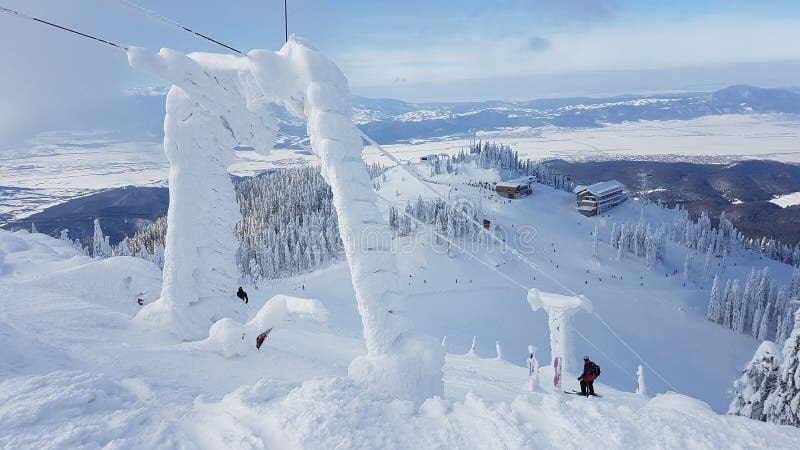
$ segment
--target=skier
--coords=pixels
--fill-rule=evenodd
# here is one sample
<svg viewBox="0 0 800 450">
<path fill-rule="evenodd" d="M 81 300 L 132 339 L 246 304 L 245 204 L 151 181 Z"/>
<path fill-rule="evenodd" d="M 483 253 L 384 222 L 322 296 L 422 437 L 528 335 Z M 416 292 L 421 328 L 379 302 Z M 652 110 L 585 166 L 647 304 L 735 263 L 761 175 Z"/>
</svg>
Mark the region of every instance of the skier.
<svg viewBox="0 0 800 450">
<path fill-rule="evenodd" d="M 580 382 L 581 390 L 581 394 L 585 396 L 596 395 L 593 388 L 593 382 L 600 374 L 600 367 L 590 360 L 589 356 L 584 356 L 584 366 L 582 375 L 578 379 Z"/>
<path fill-rule="evenodd" d="M 245 292 L 241 286 L 238 289 L 237 294 L 236 292 L 237 297 L 241 299 L 247 304 L 249 300 L 248 297 L 247 293 Z"/>
</svg>

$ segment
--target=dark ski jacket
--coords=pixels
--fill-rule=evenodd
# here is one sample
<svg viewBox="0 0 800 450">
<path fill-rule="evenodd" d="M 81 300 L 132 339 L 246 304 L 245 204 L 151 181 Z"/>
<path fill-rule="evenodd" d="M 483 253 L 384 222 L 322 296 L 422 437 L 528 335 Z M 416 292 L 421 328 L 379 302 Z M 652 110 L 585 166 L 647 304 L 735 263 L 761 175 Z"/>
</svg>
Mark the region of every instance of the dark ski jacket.
<svg viewBox="0 0 800 450">
<path fill-rule="evenodd" d="M 595 364 L 590 361 L 584 363 L 583 373 L 580 378 L 581 381 L 588 382 L 593 382 L 595 379 L 594 372 L 593 368 Z"/>
<path fill-rule="evenodd" d="M 237 297 L 238 297 L 243 300 L 248 300 L 248 296 L 246 292 L 243 289 L 239 288 L 239 289 L 237 292 Z"/>
</svg>

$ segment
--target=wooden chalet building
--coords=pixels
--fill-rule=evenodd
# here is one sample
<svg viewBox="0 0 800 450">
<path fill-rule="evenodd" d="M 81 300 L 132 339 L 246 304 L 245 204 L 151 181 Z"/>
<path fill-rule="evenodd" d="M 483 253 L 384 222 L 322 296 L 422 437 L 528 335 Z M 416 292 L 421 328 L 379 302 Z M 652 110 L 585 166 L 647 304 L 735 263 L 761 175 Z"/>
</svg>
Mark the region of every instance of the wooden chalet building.
<svg viewBox="0 0 800 450">
<path fill-rule="evenodd" d="M 495 191 L 499 196 L 512 199 L 523 197 L 532 194 L 531 184 L 537 181 L 535 176 L 526 176 L 511 180 L 497 183 L 495 187 Z"/>
<path fill-rule="evenodd" d="M 586 216 L 592 216 L 600 214 L 628 199 L 628 194 L 625 186 L 621 183 L 615 180 L 611 180 L 594 184 L 587 186 L 576 186 L 575 190 L 578 212 Z"/>
</svg>

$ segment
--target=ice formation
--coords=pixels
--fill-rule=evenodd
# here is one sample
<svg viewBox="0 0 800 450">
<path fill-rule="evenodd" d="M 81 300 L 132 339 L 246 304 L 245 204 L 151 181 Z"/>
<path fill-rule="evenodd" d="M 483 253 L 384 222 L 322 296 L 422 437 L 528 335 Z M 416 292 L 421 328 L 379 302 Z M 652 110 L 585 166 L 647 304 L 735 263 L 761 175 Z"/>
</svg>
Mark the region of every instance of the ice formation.
<svg viewBox="0 0 800 450">
<path fill-rule="evenodd" d="M 223 316 L 241 320 L 243 306 L 232 298 L 236 280 L 234 226 L 240 218 L 227 168 L 232 162 L 234 145 L 245 144 L 267 152 L 275 140 L 276 120 L 266 112 L 265 104 L 279 104 L 295 115 L 306 119 L 312 147 L 322 164 L 322 174 L 331 186 L 341 234 L 362 321 L 367 354 L 351 363 L 349 376 L 395 397 L 420 400 L 443 392 L 442 376 L 443 351 L 436 341 L 414 335 L 404 310 L 405 299 L 399 288 L 394 258 L 390 251 L 390 228 L 375 205 L 377 199 L 361 155 L 364 146 L 359 132 L 350 119 L 349 87 L 343 74 L 327 57 L 294 37 L 279 51 L 253 50 L 243 57 L 201 53 L 183 54 L 163 48 L 157 55 L 135 47 L 127 51 L 131 66 L 174 83 L 167 97 L 164 147 L 170 163 L 170 200 L 162 297 L 140 315 L 141 320 L 163 324 L 184 339 L 202 339 L 211 324 Z"/>
<path fill-rule="evenodd" d="M 216 352 L 228 358 L 241 356 L 258 351 L 255 346 L 256 338 L 259 334 L 267 330 L 273 331 L 285 325 L 289 320 L 302 319 L 324 322 L 327 318 L 328 313 L 324 306 L 317 300 L 280 295 L 276 295 L 266 302 L 256 315 L 245 324 L 229 318 L 224 318 L 214 323 L 209 330 L 209 337 L 202 341 L 190 343 L 187 345 Z"/>
<path fill-rule="evenodd" d="M 575 369 L 572 352 L 569 328 L 572 315 L 581 309 L 592 312 L 592 303 L 584 295 L 574 296 L 568 296 L 545 292 L 534 288 L 529 291 L 527 298 L 533 310 L 544 309 L 548 315 L 548 322 L 550 333 L 551 361 L 560 355 L 563 363 L 563 371 L 571 373 Z"/>
</svg>

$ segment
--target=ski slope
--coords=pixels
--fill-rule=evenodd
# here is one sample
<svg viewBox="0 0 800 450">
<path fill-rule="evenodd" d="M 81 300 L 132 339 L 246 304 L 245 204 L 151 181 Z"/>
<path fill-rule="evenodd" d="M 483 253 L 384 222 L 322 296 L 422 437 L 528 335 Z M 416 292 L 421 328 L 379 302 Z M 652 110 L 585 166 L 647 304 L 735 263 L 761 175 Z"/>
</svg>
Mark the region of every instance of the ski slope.
<svg viewBox="0 0 800 450">
<path fill-rule="evenodd" d="M 0 369 L 0 448 L 155 448 L 588 448 L 600 442 L 612 448 L 797 448 L 800 430 L 720 414 L 728 405 L 727 390 L 757 346 L 757 341 L 705 321 L 708 287 L 686 286 L 671 270 L 684 262 L 682 248 L 668 243 L 666 264 L 654 273 L 630 256 L 617 261 L 615 251 L 601 242 L 599 262 L 592 261 L 590 231 L 599 220 L 601 237 L 607 240 L 611 220 L 638 220 L 642 206 L 632 200 L 603 217 L 587 218 L 574 212 L 574 195 L 534 184 L 534 195 L 511 203 L 451 178 L 432 188 L 450 197 L 479 202 L 493 223 L 508 231 L 512 243 L 540 268 L 534 271 L 506 252 L 482 250 L 472 257 L 457 253 L 452 257 L 423 232 L 397 241 L 398 272 L 409 299 L 409 315 L 420 330 L 438 339 L 447 334 L 444 398 L 429 399 L 420 407 L 367 392 L 346 376 L 349 363 L 364 352 L 360 321 L 346 264 L 336 263 L 306 275 L 274 281 L 258 289 L 249 285 L 248 323 L 277 307 L 263 307 L 275 294 L 317 300 L 325 312 L 284 316 L 258 352 L 251 325 L 234 325 L 204 341 L 182 342 L 131 321 L 140 308 L 135 299 L 155 300 L 160 293 L 161 271 L 146 261 L 126 256 L 96 261 L 76 253 L 67 243 L 39 234 L 0 232 L 0 250 L 6 255 L 0 268 L 0 341 L 6 362 Z M 562 294 L 565 288 L 589 296 L 598 315 L 667 381 L 645 368 L 649 399 L 636 395 L 635 370 L 642 362 L 593 315 L 578 312 L 572 324 L 590 343 L 574 335 L 575 359 L 587 353 L 604 369 L 595 389 L 605 397 L 589 399 L 552 392 L 546 315 L 529 309 L 525 292 L 478 262 L 486 261 L 524 285 Z M 379 194 L 397 204 L 435 194 L 397 167 L 388 172 Z M 780 283 L 789 275 L 787 266 L 739 254 L 729 260 L 730 276 L 744 277 L 752 265 L 767 265 Z M 535 345 L 540 363 L 539 385 L 530 393 L 525 360 L 529 343 Z M 671 212 L 648 205 L 643 215 L 650 222 L 670 221 Z M 506 360 L 495 359 L 495 341 L 500 341 Z M 565 389 L 578 388 L 573 375 L 565 375 Z M 467 354 L 474 335 L 477 340 L 476 355 Z"/>
</svg>

